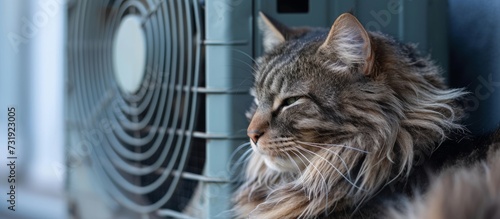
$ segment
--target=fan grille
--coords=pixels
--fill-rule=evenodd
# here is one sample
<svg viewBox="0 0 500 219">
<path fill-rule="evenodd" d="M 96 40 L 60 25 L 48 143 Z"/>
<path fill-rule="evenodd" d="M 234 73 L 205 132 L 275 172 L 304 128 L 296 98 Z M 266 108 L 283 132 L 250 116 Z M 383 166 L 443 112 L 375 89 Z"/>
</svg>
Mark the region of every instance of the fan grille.
<svg viewBox="0 0 500 219">
<path fill-rule="evenodd" d="M 205 156 L 204 139 L 194 139 L 197 133 L 204 133 L 204 99 L 198 88 L 203 87 L 201 35 L 202 31 L 200 11 L 197 0 L 144 1 L 110 0 L 106 1 L 75 1 L 70 9 L 68 25 L 68 80 L 71 91 L 68 100 L 72 120 L 68 122 L 68 126 L 78 131 L 81 141 L 88 142 L 91 147 L 89 159 L 95 177 L 115 201 L 133 211 L 141 213 L 151 213 L 162 207 L 180 211 L 185 207 L 196 186 L 196 181 L 181 178 L 186 170 L 195 174 L 201 174 Z M 113 39 L 120 22 L 130 14 L 141 18 L 143 31 L 146 39 L 146 67 L 140 88 L 131 94 L 120 88 L 114 73 L 113 62 Z"/>
</svg>

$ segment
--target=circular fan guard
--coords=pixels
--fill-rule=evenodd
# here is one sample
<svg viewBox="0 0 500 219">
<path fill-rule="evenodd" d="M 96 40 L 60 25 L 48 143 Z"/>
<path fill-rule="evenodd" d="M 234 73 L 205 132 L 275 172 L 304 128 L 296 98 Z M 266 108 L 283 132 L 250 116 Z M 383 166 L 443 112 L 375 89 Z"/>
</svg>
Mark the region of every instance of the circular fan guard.
<svg viewBox="0 0 500 219">
<path fill-rule="evenodd" d="M 181 0 L 163 1 L 143 0 L 145 1 L 110 0 L 106 1 L 75 1 L 69 12 L 68 38 L 69 82 L 72 89 L 69 100 L 72 110 L 70 114 L 76 117 L 76 124 L 83 139 L 92 145 L 90 160 L 95 174 L 105 189 L 117 202 L 131 210 L 141 213 L 149 213 L 165 207 L 182 211 L 196 186 L 196 182 L 182 179 L 185 170 L 200 174 L 202 170 L 204 155 L 204 147 L 197 147 L 196 151 L 189 150 L 196 144 L 204 145 L 204 141 L 192 138 L 196 131 L 204 131 L 203 99 L 196 89 L 202 86 L 201 40 L 202 32 L 198 0 L 188 1 Z M 142 26 L 146 40 L 146 70 L 140 88 L 134 93 L 125 92 L 117 84 L 113 66 L 113 39 L 121 20 L 128 15 L 135 15 L 142 18 Z M 187 192 L 179 187 L 191 188 Z"/>
</svg>

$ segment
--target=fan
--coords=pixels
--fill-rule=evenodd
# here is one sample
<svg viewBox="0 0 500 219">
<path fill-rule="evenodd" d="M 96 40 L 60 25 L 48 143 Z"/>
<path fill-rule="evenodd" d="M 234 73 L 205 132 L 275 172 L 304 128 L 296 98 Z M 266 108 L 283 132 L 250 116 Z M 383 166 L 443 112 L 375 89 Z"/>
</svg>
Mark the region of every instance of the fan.
<svg viewBox="0 0 500 219">
<path fill-rule="evenodd" d="M 201 42 L 203 31 L 199 1 L 151 1 L 104 0 L 100 1 L 74 1 L 69 9 L 68 32 L 68 114 L 68 126 L 75 137 L 69 140 L 72 146 L 85 141 L 89 155 L 86 160 L 93 178 L 116 203 L 130 211 L 148 215 L 162 208 L 170 209 L 170 216 L 175 216 L 184 209 L 190 199 L 202 171 L 205 157 L 205 144 L 203 138 L 195 138 L 205 130 L 204 95 L 200 90 L 204 83 Z M 72 154 L 69 148 L 70 163 L 81 157 Z M 70 184 L 80 183 L 69 178 Z M 88 210 L 79 209 L 80 214 Z"/>
</svg>

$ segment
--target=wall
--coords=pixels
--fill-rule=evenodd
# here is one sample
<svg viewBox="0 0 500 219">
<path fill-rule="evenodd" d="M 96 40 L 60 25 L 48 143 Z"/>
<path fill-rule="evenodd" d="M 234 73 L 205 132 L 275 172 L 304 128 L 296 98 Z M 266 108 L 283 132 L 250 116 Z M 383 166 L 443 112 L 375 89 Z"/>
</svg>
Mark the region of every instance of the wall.
<svg viewBox="0 0 500 219">
<path fill-rule="evenodd" d="M 16 1 L 0 0 L 0 140 L 2 144 L 0 156 L 0 191 L 2 191 L 0 209 L 0 218 L 9 218 L 13 219 L 22 218 L 65 218 L 66 208 L 64 197 L 64 123 L 63 119 L 64 75 L 64 58 L 65 20 L 66 6 L 63 0 L 20 0 Z M 16 179 L 15 184 L 7 182 L 10 169 L 6 164 L 10 162 L 7 158 L 7 107 L 16 107 L 16 147 L 15 151 L 16 161 Z M 11 184 L 15 186 L 16 200 L 14 212 L 6 208 L 11 205 L 4 200 L 10 198 L 5 193 L 9 192 Z"/>
<path fill-rule="evenodd" d="M 449 0 L 450 36 L 450 81 L 452 86 L 458 87 L 462 87 L 466 86 L 471 93 L 470 97 L 464 102 L 470 115 L 466 122 L 469 126 L 469 129 L 475 134 L 485 133 L 496 128 L 500 121 L 500 1 L 482 0 L 467 1 L 463 0 Z"/>
</svg>

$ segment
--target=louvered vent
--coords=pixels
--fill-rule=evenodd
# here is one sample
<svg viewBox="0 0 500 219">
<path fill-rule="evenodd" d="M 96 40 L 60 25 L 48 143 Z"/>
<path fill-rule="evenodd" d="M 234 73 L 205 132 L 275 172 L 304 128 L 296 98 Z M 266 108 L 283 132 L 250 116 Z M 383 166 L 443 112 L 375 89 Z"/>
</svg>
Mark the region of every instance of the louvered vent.
<svg viewBox="0 0 500 219">
<path fill-rule="evenodd" d="M 68 128 L 77 135 L 78 142 L 69 142 L 74 145 L 83 143 L 90 146 L 88 159 L 93 175 L 111 198 L 121 206 L 140 214 L 156 215 L 158 209 L 169 209 L 173 212 L 182 212 L 193 195 L 197 183 L 196 176 L 202 172 L 205 156 L 205 140 L 195 136 L 205 130 L 204 96 L 199 91 L 203 86 L 202 31 L 201 10 L 197 0 L 188 1 L 180 0 L 157 1 L 149 0 L 136 1 L 116 0 L 88 1 L 72 1 L 69 9 L 68 32 Z"/>
</svg>

